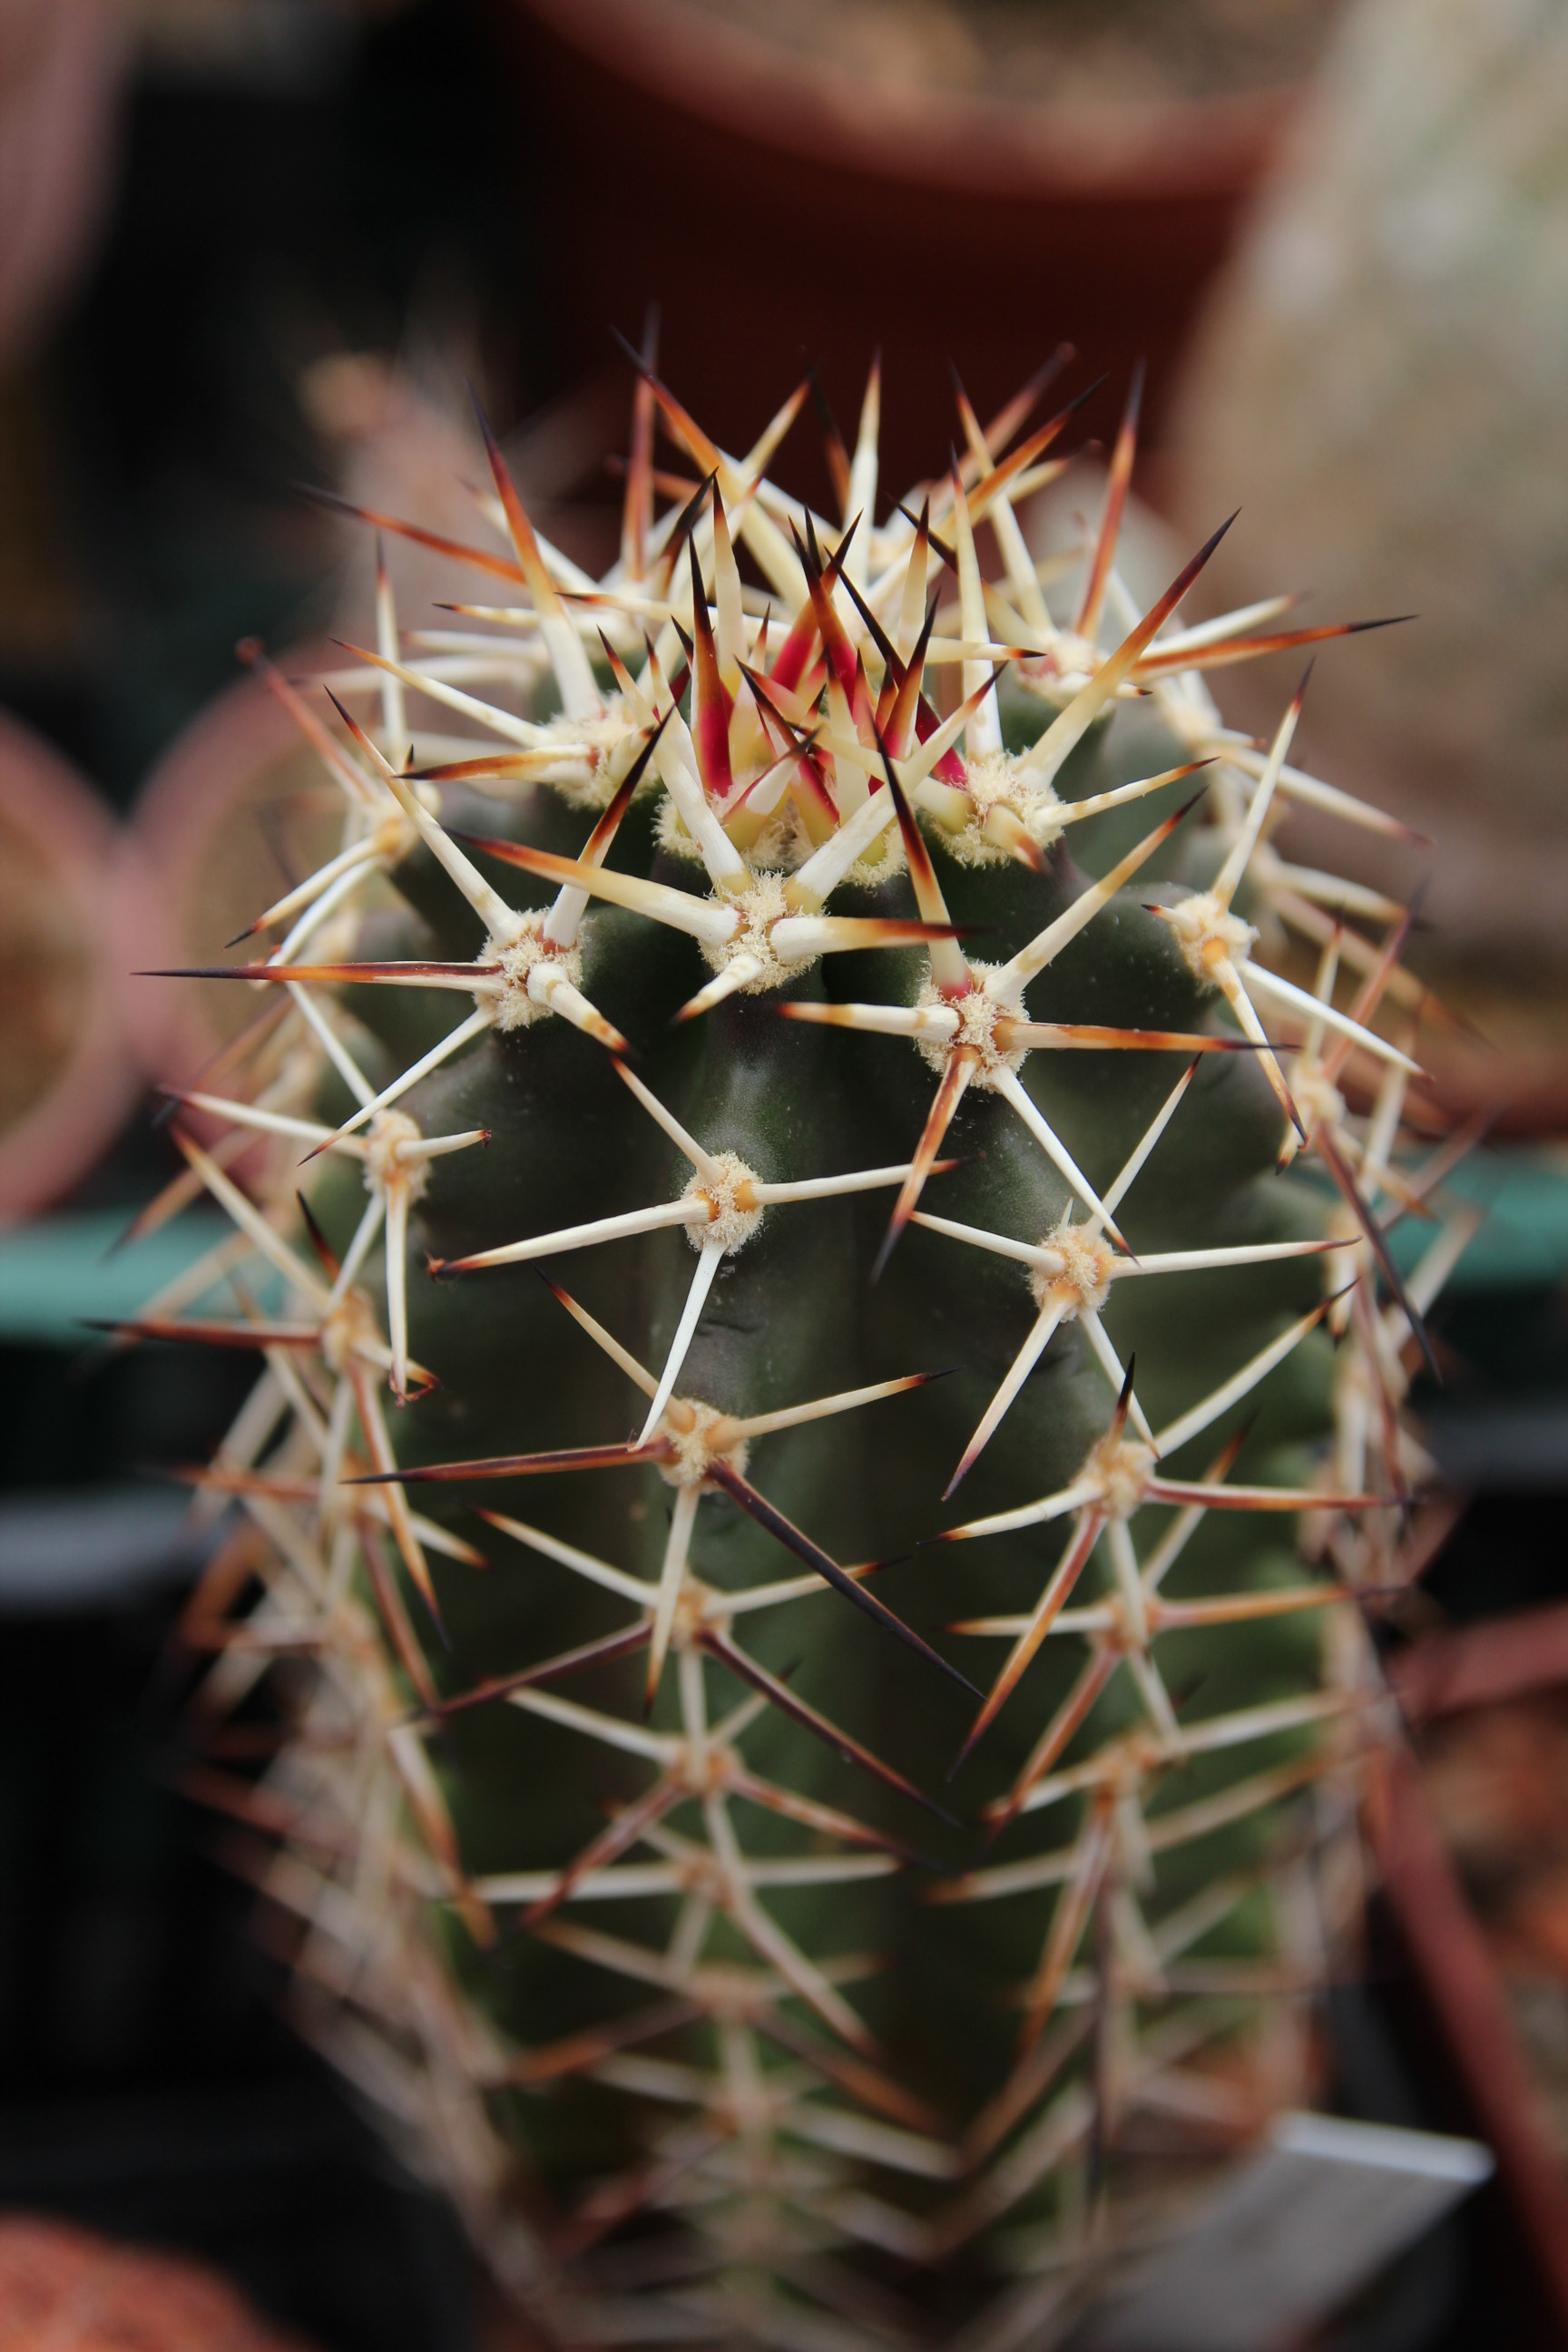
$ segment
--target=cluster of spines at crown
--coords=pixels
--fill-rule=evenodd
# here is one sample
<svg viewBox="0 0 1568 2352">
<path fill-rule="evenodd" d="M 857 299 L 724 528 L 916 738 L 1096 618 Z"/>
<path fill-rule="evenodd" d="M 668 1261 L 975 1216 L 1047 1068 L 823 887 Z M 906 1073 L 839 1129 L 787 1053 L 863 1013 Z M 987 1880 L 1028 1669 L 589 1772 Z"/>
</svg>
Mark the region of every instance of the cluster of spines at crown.
<svg viewBox="0 0 1568 2352">
<path fill-rule="evenodd" d="M 1404 828 L 1289 761 L 1305 679 L 1267 741 L 1224 725 L 1206 673 L 1375 624 L 1283 625 L 1287 595 L 1194 625 L 1178 614 L 1227 524 L 1142 608 L 1117 566 L 1139 423 L 1136 383 L 1080 541 L 1037 562 L 1019 513 L 1067 465 L 1078 398 L 1037 423 L 1061 352 L 989 422 L 958 393 L 959 451 L 944 472 L 889 501 L 879 479 L 879 371 L 873 365 L 851 448 L 807 380 L 740 457 L 718 447 L 643 357 L 637 371 L 619 556 L 595 580 L 534 527 L 489 427 L 472 543 L 354 509 L 377 533 L 376 639 L 326 679 L 289 680 L 254 645 L 241 649 L 342 796 L 341 845 L 250 925 L 266 956 L 203 971 L 254 989 L 260 1010 L 175 1103 L 184 1171 L 142 1226 L 208 1195 L 233 1230 L 121 1334 L 248 1347 L 264 1368 L 201 1488 L 199 1509 L 236 1511 L 185 1621 L 191 1641 L 220 1651 L 197 1696 L 213 1743 L 194 1780 L 270 1842 L 248 1864 L 293 1928 L 301 2014 L 425 2148 L 479 2231 L 542 2302 L 568 2294 L 557 2263 L 654 2212 L 677 2218 L 708 2252 L 673 2299 L 778 2344 L 842 2342 L 854 2260 L 929 2262 L 1035 2208 L 1043 2181 L 1096 2180 L 1115 2112 L 1202 2101 L 1182 1994 L 1299 2000 L 1315 1963 L 1286 1924 L 1268 1964 L 1188 1957 L 1258 1874 L 1159 1919 L 1144 1916 L 1151 1857 L 1307 1790 L 1353 1842 L 1353 1779 L 1384 1719 L 1365 1609 L 1410 1575 L 1409 1507 L 1424 1465 L 1400 1413 L 1431 1303 L 1475 1223 L 1441 1189 L 1468 1138 L 1424 1144 L 1407 1118 L 1425 990 L 1402 961 L 1409 913 L 1374 890 L 1289 863 L 1272 836 L 1291 803 L 1378 834 Z M 1066 1486 L 943 1531 L 952 1543 L 1063 1519 L 1067 1538 L 1020 1613 L 954 1627 L 1003 1650 L 981 1687 L 771 1501 L 751 1455 L 771 1433 L 893 1398 L 921 1372 L 738 1418 L 680 1383 L 716 1276 L 768 1218 L 878 1188 L 893 1197 L 878 1272 L 908 1223 L 1017 1263 L 1038 1314 L 952 1471 L 953 1494 L 1061 1326 L 1076 1322 L 1105 1377 L 1105 1429 Z M 521 1055 L 544 1022 L 570 1024 L 690 1165 L 679 1192 L 586 1224 L 510 1239 L 430 1271 L 456 1278 L 679 1226 L 695 1263 L 664 1361 L 647 1365 L 552 1276 L 560 1309 L 647 1401 L 637 1434 L 562 1453 L 401 1467 L 394 1436 L 434 1375 L 409 1355 L 410 1223 L 443 1158 L 483 1147 L 483 1129 L 426 1134 L 403 1104 L 417 1083 L 496 1030 Z M 794 1939 L 766 1896 L 902 1872 L 914 1858 L 899 1839 L 750 1765 L 745 1733 L 769 1709 L 910 1800 L 926 1796 L 749 1653 L 745 1623 L 760 1612 L 847 1607 L 973 1695 L 967 1757 L 1049 1638 L 1080 1642 L 1083 1666 L 984 1825 L 989 1843 L 1027 1815 L 1077 1803 L 1068 1842 L 942 1879 L 928 1892 L 951 1904 L 1033 1896 L 1043 1918 L 1011 2071 L 961 2137 L 890 2071 L 851 1997 L 855 1969 Z M 777 992 L 823 956 L 918 946 L 930 975 L 913 1004 L 777 996 L 776 1013 L 862 1031 L 931 1067 L 930 1111 L 901 1164 L 768 1178 L 689 1129 L 584 986 L 583 925 L 605 903 L 695 940 L 711 973 L 679 1017 Z M 500 1511 L 491 1527 L 626 1604 L 611 1636 L 466 1690 L 444 1692 L 434 1558 L 483 1566 L 468 1537 L 416 1507 L 422 1486 L 650 1464 L 672 1490 L 662 1567 L 646 1579 Z M 1311 1164 L 1327 1204 L 1315 1237 L 1136 1255 L 1118 1211 L 1212 1053 L 1253 1055 L 1279 1102 L 1281 1162 Z M 510 1703 L 647 1766 L 647 1786 L 568 1862 L 471 1875 L 431 1750 L 456 1710 Z M 1298 1255 L 1322 1259 L 1322 1300 L 1158 1430 L 1100 1313 L 1118 1283 Z M 1032 1020 L 1024 992 L 1184 823 L 1214 830 L 1213 882 L 1158 907 L 1195 982 L 1230 1015 L 1190 1033 Z M 633 2161 L 546 2228 L 505 2192 L 495 2100 L 577 2076 L 655 2105 Z M 960 865 L 1045 868 L 1071 826 L 1192 777 L 1192 794 L 1000 963 L 973 961 L 946 906 L 932 839 Z M 501 2037 L 443 1950 L 450 1918 L 482 1949 L 518 1925 L 650 1996 L 647 2006 L 524 2049 Z M 1326 1322 L 1341 1340 L 1328 1460 L 1300 1486 L 1237 1484 L 1234 1433 L 1194 1476 L 1166 1468 Z M 1177 1627 L 1241 1626 L 1300 1610 L 1333 1616 L 1320 1688 L 1190 1721 L 1161 1675 L 1158 1636 Z M 999 1094 L 1071 1195 L 1054 1230 L 1018 1237 L 954 1222 L 931 1208 L 951 1122 L 970 1088 Z M 1077 1050 L 1165 1055 L 1174 1081 L 1122 1167 L 1097 1191 L 1018 1075 L 1027 1055 Z M 437 859 L 485 933 L 468 961 L 356 959 L 353 924 L 367 890 L 420 848 Z M 1310 1567 L 1295 1582 L 1171 1601 L 1162 1586 L 1210 1511 L 1299 1516 Z M 348 985 L 448 992 L 460 1009 L 446 1035 L 377 1089 L 335 992 Z M 1182 746 L 1180 764 L 1073 801 L 1055 782 L 1095 722 L 1141 698 Z M 463 783 L 500 798 L 550 788 L 593 822 L 574 856 L 447 829 L 442 790 Z M 283 1756 L 257 1780 L 224 1766 L 224 1724 L 274 1657 L 320 1659 Z M 511 601 L 452 604 L 443 628 L 400 626 L 382 547 L 393 533 L 447 557 Z M 738 1591 L 703 1582 L 689 1556 L 702 1503 L 721 1496 L 775 1539 L 790 1572 Z M 773 454 L 814 400 L 838 510 L 820 515 L 769 478 Z M 317 1157 L 362 1164 L 366 1204 L 350 1242 L 334 1253 L 307 1200 Z M 995 2258 L 1050 2302 L 1072 2231 L 1094 2234 L 1094 2196 L 1061 2198 L 1050 2244 Z M 636 796 L 657 797 L 658 841 L 688 863 L 679 887 L 609 862 Z M 1263 1766 L 1187 1804 L 1149 1801 L 1197 1756 L 1272 1741 Z M 646 1654 L 645 1710 L 610 1716 L 570 1696 L 574 1673 Z M 579 1907 L 646 1895 L 672 1897 L 674 1927 L 657 1943 L 579 1922 Z M 1137 1701 L 1136 1727 L 1064 1763 L 1100 1695 L 1120 1675 Z M 415 765 L 409 701 L 459 716 L 468 738 Z M 834 891 L 893 881 L 911 912 L 834 912 Z M 746 1807 L 796 1825 L 799 1853 L 747 1852 Z M 1264 926 L 1317 957 L 1310 987 L 1260 960 Z M 998 682 L 1038 709 L 1036 740 L 1005 747 Z M 555 895 L 519 909 L 489 877 L 500 861 Z M 1408 1215 L 1426 1220 L 1426 1245 L 1402 1274 L 1388 1232 Z M 711 2027 L 708 2063 L 656 2053 L 695 2022 Z M 358 1106 L 334 1128 L 315 1108 L 329 1074 Z M 743 1694 L 714 1717 L 710 1667 Z M 1089 1606 L 1074 1592 L 1093 1556 L 1106 1573 Z"/>
</svg>

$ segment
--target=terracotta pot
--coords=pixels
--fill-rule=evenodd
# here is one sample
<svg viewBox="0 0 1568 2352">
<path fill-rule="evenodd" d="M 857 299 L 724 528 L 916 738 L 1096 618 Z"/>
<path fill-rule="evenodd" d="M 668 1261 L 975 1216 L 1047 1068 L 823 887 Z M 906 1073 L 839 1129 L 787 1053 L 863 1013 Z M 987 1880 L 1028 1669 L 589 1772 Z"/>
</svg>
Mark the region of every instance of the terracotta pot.
<svg viewBox="0 0 1568 2352">
<path fill-rule="evenodd" d="M 307 2352 L 298 2336 L 285 2336 L 264 2323 L 216 2272 L 183 2257 L 115 2244 L 79 2227 L 42 2217 L 9 2216 L 0 2219 L 0 2339 L 10 2352 Z"/>
<path fill-rule="evenodd" d="M 1290 154 L 1205 312 L 1173 425 L 1168 490 L 1185 530 L 1222 501 L 1243 516 L 1205 578 L 1205 594 L 1229 603 L 1295 584 L 1313 591 L 1312 619 L 1414 614 L 1414 622 L 1337 656 L 1313 692 L 1312 752 L 1340 782 L 1433 836 L 1423 963 L 1444 993 L 1512 986 L 1521 1012 L 1500 1008 L 1519 1045 L 1489 1087 L 1494 1097 L 1568 1107 L 1568 981 L 1561 916 L 1568 887 L 1568 686 L 1560 586 L 1568 561 L 1568 418 L 1562 398 L 1565 200 L 1559 166 L 1568 131 L 1568 59 L 1554 11 L 1475 0 L 1360 0 L 1348 13 Z M 1272 726 L 1286 682 L 1237 670 L 1221 696 L 1239 724 Z M 1365 877 L 1404 895 L 1414 863 L 1404 850 L 1378 861 L 1365 841 Z M 1554 1067 L 1539 1018 L 1549 996 L 1558 1004 Z M 1300 827 L 1302 862 L 1321 865 L 1325 845 Z"/>
<path fill-rule="evenodd" d="M 14 721 L 0 718 L 0 1218 L 17 1218 L 57 1199 L 89 1169 L 118 1131 L 138 1091 L 138 1078 L 124 1039 L 112 932 L 117 837 L 115 825 L 89 785 L 47 745 Z"/>
<path fill-rule="evenodd" d="M 88 255 L 111 185 L 118 102 L 130 46 L 128 14 L 102 0 L 5 0 L 0 8 L 0 362 L 7 362 L 35 339 Z"/>
<path fill-rule="evenodd" d="M 1502 2182 L 1534 2259 L 1539 2282 L 1564 2336 L 1568 2338 L 1568 2175 L 1546 2135 L 1540 2103 L 1488 1936 L 1470 1906 L 1423 1781 L 1418 1756 L 1420 1729 L 1438 1719 L 1568 1685 L 1568 1606 L 1559 1605 L 1503 1617 L 1422 1643 L 1392 1662 L 1392 1685 L 1416 1737 L 1416 1751 L 1392 1749 L 1382 1760 L 1368 1811 L 1385 1894 L 1410 1961 L 1455 2067 L 1478 2129 L 1496 2154 Z"/>
<path fill-rule="evenodd" d="M 233 939 L 258 912 L 258 895 L 275 881 L 277 896 L 337 845 L 342 804 L 338 793 L 289 716 L 260 684 L 245 676 L 205 709 L 176 740 L 146 782 L 132 811 L 118 930 L 127 1030 L 140 1066 L 154 1084 L 189 1081 L 216 1050 L 262 1009 L 251 990 L 238 983 L 223 990 L 200 982 L 138 976 L 167 969 L 252 960 L 258 945 Z M 291 679 L 342 663 L 335 649 L 314 647 L 279 655 L 279 666 Z"/>
<path fill-rule="evenodd" d="M 1455 1121 L 1485 1116 L 1498 1138 L 1548 1139 L 1568 1136 L 1568 973 L 1559 965 L 1541 971 L 1529 994 L 1494 983 L 1469 969 L 1437 971 L 1434 982 L 1442 1001 L 1472 1024 L 1463 1031 L 1430 1025 L 1421 1045 L 1437 1100 Z"/>
<path fill-rule="evenodd" d="M 570 372 L 603 359 L 609 321 L 635 335 L 648 300 L 662 304 L 661 371 L 677 389 L 700 383 L 703 423 L 728 446 L 744 447 L 809 359 L 816 359 L 848 431 L 873 344 L 884 355 L 883 486 L 889 492 L 942 464 L 953 427 L 942 357 L 951 352 L 981 410 L 999 404 L 1064 336 L 1113 384 L 1085 421 L 1095 430 L 1110 424 L 1133 360 L 1147 353 L 1155 434 L 1163 388 L 1204 288 L 1226 252 L 1239 205 L 1259 178 L 1294 103 L 1291 91 L 1059 104 L 967 91 L 933 75 L 850 74 L 686 0 L 511 0 L 500 17 L 510 36 L 540 184 L 554 190 L 547 252 L 557 277 L 552 327 Z"/>
</svg>

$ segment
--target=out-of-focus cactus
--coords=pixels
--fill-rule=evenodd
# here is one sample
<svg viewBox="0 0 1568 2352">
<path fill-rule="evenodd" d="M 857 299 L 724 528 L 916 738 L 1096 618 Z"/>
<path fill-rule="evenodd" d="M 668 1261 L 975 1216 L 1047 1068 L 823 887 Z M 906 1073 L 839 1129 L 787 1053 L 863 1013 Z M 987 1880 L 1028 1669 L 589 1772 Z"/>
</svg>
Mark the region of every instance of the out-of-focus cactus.
<svg viewBox="0 0 1568 2352">
<path fill-rule="evenodd" d="M 487 543 L 438 543 L 500 602 L 457 605 L 459 630 L 400 632 L 384 577 L 377 647 L 349 648 L 329 705 L 251 656 L 343 792 L 342 851 L 256 918 L 268 959 L 212 971 L 258 992 L 254 1027 L 184 1100 L 192 1176 L 229 1212 L 236 1236 L 137 1329 L 258 1349 L 266 1370 L 201 1489 L 241 1509 L 190 1620 L 221 1651 L 196 1703 L 218 1746 L 276 1663 L 289 1738 L 258 1782 L 208 1760 L 200 1785 L 268 1835 L 250 1866 L 293 1932 L 297 2011 L 458 2200 L 510 2285 L 562 2336 L 830 2347 L 1009 2325 L 1044 2329 L 1142 2224 L 1163 2159 L 1223 2153 L 1307 2082 L 1306 2003 L 1325 1959 L 1313 1825 L 1342 1823 L 1381 1706 L 1356 1590 L 1393 1580 L 1411 1467 L 1387 1435 L 1418 1318 L 1384 1233 L 1441 1174 L 1395 1154 L 1411 1039 L 1371 1025 L 1410 1002 L 1398 908 L 1284 862 L 1268 836 L 1292 799 L 1374 828 L 1383 819 L 1289 763 L 1299 693 L 1263 748 L 1220 727 L 1203 672 L 1338 630 L 1270 632 L 1273 607 L 1186 629 L 1176 613 L 1215 539 L 1141 612 L 1114 563 L 1133 455 L 1134 398 L 1071 620 L 1048 603 L 1074 560 L 1036 567 L 1014 508 L 1054 471 L 1070 407 L 1031 431 L 1045 375 L 985 427 L 961 399 L 964 458 L 897 503 L 879 494 L 874 371 L 853 454 L 829 436 L 840 511 L 816 516 L 768 478 L 804 385 L 742 458 L 726 455 L 647 368 L 638 378 L 621 559 L 595 583 L 535 533 L 492 441 Z M 1315 991 L 1281 978 L 1254 950 L 1283 922 L 1327 942 Z M 1343 1378 L 1335 1473 L 1333 1328 L 1386 1407 L 1359 1444 Z M 411 708 L 474 730 L 465 757 L 428 757 Z M 656 417 L 696 474 L 655 477 Z M 1292 1559 L 1298 1514 L 1322 1531 L 1318 1572 Z"/>
<path fill-rule="evenodd" d="M 1323 738 L 1352 783 L 1366 779 L 1398 814 L 1438 838 L 1426 910 L 1437 927 L 1428 957 L 1468 963 L 1481 1003 L 1509 973 L 1562 971 L 1560 908 L 1568 879 L 1563 582 L 1568 575 L 1568 433 L 1560 390 L 1568 354 L 1568 30 L 1558 10 L 1468 0 L 1360 0 L 1348 11 L 1289 152 L 1197 335 L 1173 439 L 1170 478 L 1185 514 L 1203 513 L 1216 491 L 1245 503 L 1248 531 L 1215 569 L 1225 595 L 1287 583 L 1340 599 L 1415 607 L 1422 623 L 1347 669 L 1324 716 Z"/>
</svg>

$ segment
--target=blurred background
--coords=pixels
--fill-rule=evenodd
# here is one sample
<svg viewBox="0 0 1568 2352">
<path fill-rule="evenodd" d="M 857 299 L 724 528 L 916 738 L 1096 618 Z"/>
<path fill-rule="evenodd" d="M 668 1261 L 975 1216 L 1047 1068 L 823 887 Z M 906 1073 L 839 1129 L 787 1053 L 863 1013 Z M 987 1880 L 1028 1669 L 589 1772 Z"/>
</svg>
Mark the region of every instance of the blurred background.
<svg viewBox="0 0 1568 2352">
<path fill-rule="evenodd" d="M 1340 2023 L 1365 2112 L 1514 2138 L 1500 2179 L 1358 2344 L 1458 2345 L 1507 2308 L 1515 2342 L 1568 2343 L 1568 14 L 1557 0 L 0 0 L 0 2205 L 61 2213 L 212 2255 L 328 2352 L 472 2346 L 484 2326 L 455 2236 L 284 2032 L 214 1823 L 182 1793 L 173 1631 L 205 1539 L 160 1472 L 211 1450 L 247 1375 L 174 1349 L 112 1354 L 82 1324 L 129 1311 L 194 1252 L 176 1227 L 121 1248 L 128 1223 L 174 1171 L 152 1092 L 201 1049 L 195 1006 L 127 972 L 213 945 L 191 926 L 271 744 L 235 681 L 237 639 L 300 649 L 362 623 L 370 551 L 310 488 L 460 530 L 476 385 L 542 529 L 591 571 L 614 554 L 632 376 L 611 330 L 638 341 L 658 304 L 660 372 L 722 444 L 746 446 L 808 362 L 837 416 L 852 422 L 873 348 L 884 354 L 884 481 L 940 468 L 954 430 L 950 362 L 984 416 L 1068 339 L 1088 450 L 1038 533 L 1097 507 L 1096 465 L 1141 358 L 1149 371 L 1132 546 L 1179 557 L 1239 504 L 1210 593 L 1216 605 L 1297 589 L 1306 621 L 1416 613 L 1408 626 L 1328 648 L 1300 740 L 1307 764 L 1402 815 L 1432 846 L 1350 841 L 1352 870 L 1423 905 L 1411 958 L 1465 1021 L 1434 1048 L 1448 1115 L 1489 1123 L 1463 1179 L 1489 1212 L 1438 1318 L 1445 1386 L 1420 1398 L 1447 1497 L 1423 1606 L 1458 1676 L 1421 1740 L 1432 1812 L 1529 2090 L 1502 2120 L 1486 2107 L 1488 2060 L 1417 1922 L 1380 1914 L 1369 2000 Z M 1292 678 L 1268 663 L 1218 679 L 1234 723 L 1268 725 Z M 828 503 L 826 445 L 807 417 L 778 462 L 786 487 Z M 444 568 L 399 552 L 401 613 L 427 626 Z M 1292 816 L 1301 863 L 1347 856 Z"/>
</svg>

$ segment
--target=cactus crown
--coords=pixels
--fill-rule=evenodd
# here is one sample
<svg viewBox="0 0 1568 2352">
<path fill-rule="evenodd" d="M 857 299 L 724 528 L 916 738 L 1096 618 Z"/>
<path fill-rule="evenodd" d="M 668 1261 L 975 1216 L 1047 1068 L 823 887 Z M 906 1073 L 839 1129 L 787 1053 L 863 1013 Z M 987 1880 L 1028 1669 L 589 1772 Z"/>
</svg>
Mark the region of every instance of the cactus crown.
<svg viewBox="0 0 1568 2352">
<path fill-rule="evenodd" d="M 215 1728 L 278 1661 L 290 1737 L 261 1780 L 204 1779 L 269 1840 L 247 1863 L 293 1929 L 297 2012 L 455 2195 L 505 2276 L 552 2330 L 581 2341 L 717 2336 L 782 2348 L 1050 2330 L 1111 2252 L 1135 2241 L 1163 2180 L 1234 2145 L 1308 2078 L 1307 2000 L 1331 1945 L 1352 1932 L 1356 1770 L 1383 1718 L 1359 1599 L 1399 1576 L 1400 1506 L 1421 1465 L 1397 1416 L 1422 1314 L 1468 1232 L 1450 1218 L 1406 1285 L 1384 1228 L 1437 1185 L 1451 1156 L 1413 1160 L 1404 1126 L 1419 991 L 1400 964 L 1401 909 L 1286 859 L 1270 836 L 1293 799 L 1373 828 L 1387 822 L 1289 762 L 1300 691 L 1265 747 L 1222 726 L 1205 673 L 1340 631 L 1277 627 L 1288 599 L 1193 626 L 1177 614 L 1219 533 L 1142 610 L 1116 565 L 1137 425 L 1134 392 L 1091 542 L 1038 563 L 1018 509 L 1058 471 L 1072 405 L 1032 426 L 1051 368 L 984 426 L 961 394 L 963 457 L 890 506 L 879 493 L 875 367 L 852 453 L 829 436 L 840 513 L 816 516 L 768 478 L 806 385 L 734 459 L 641 367 L 618 562 L 595 583 L 538 534 L 489 430 L 488 540 L 460 546 L 383 515 L 517 601 L 455 605 L 462 629 L 402 631 L 379 563 L 376 642 L 328 683 L 338 716 L 247 649 L 343 794 L 342 849 L 256 919 L 267 959 L 212 970 L 269 999 L 223 1065 L 182 1095 L 189 1181 L 229 1213 L 236 1236 L 136 1331 L 255 1347 L 265 1369 L 203 1488 L 240 1507 L 193 1616 L 224 1650 L 197 1702 Z M 696 471 L 654 473 L 657 420 Z M 1279 969 L 1306 941 L 1312 985 Z"/>
</svg>

